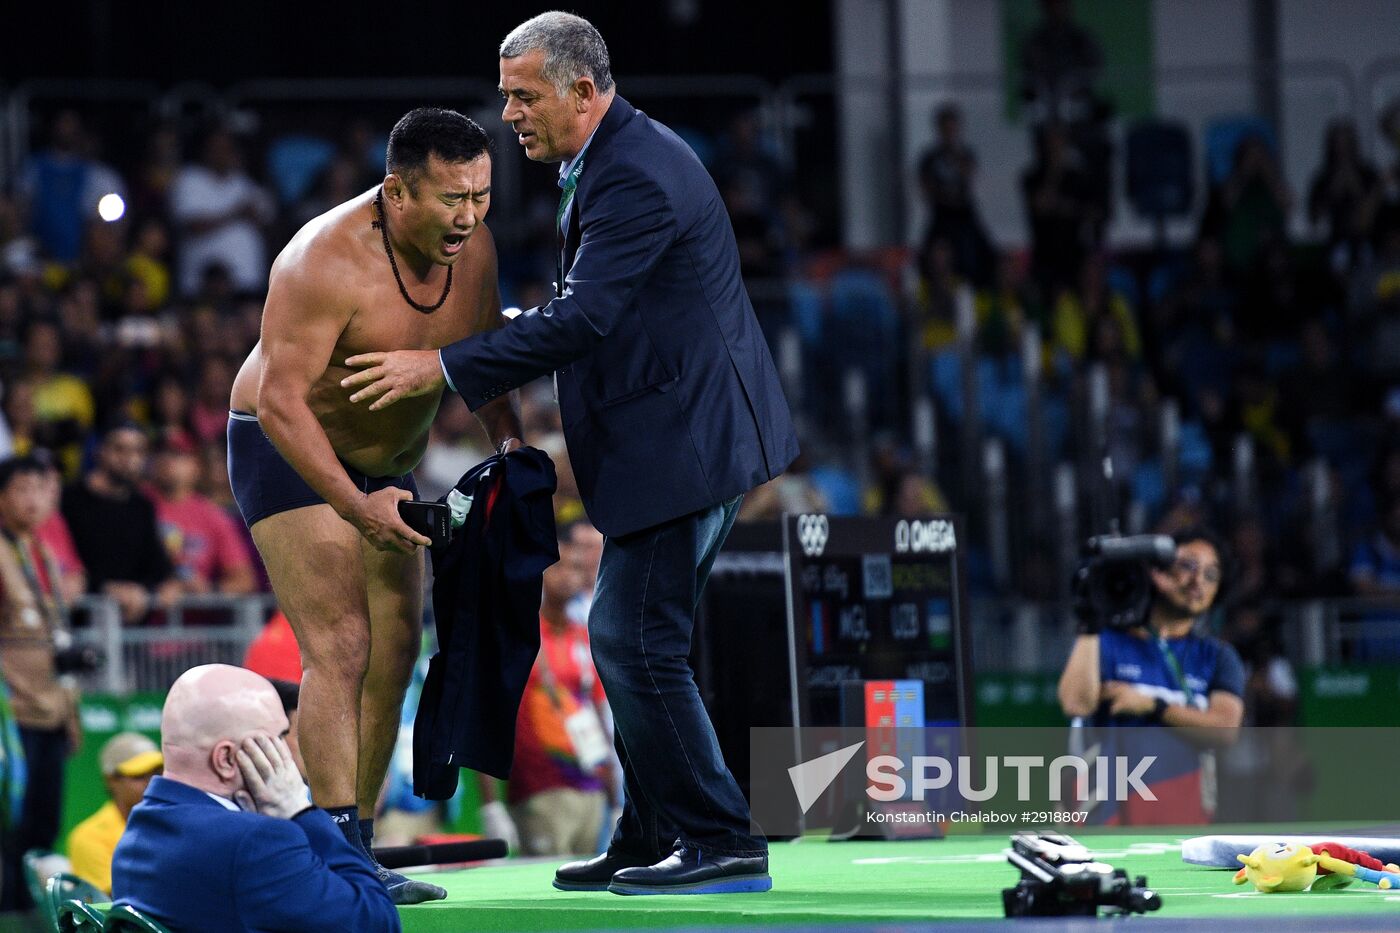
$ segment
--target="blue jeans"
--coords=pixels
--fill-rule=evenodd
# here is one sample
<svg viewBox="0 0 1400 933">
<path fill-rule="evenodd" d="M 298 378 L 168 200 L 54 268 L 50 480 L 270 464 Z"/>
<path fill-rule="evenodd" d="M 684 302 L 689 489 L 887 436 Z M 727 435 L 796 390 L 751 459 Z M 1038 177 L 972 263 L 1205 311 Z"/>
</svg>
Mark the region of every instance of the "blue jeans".
<svg viewBox="0 0 1400 933">
<path fill-rule="evenodd" d="M 751 834 L 749 806 L 723 759 L 712 725 L 700 697 L 688 659 L 696 610 L 713 562 L 731 528 L 743 496 L 641 532 L 606 540 L 588 625 L 594 661 L 613 713 L 616 728 L 615 745 L 624 770 L 625 806 L 608 850 L 613 852 L 662 858 L 677 844 L 715 854 L 742 856 L 766 855 L 766 839 Z"/>
</svg>

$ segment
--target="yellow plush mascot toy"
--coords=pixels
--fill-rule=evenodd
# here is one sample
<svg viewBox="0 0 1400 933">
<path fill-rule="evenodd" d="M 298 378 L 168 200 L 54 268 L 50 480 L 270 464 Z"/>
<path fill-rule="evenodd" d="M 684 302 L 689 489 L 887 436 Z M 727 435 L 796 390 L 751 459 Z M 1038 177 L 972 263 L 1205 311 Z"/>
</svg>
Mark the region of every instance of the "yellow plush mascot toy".
<svg viewBox="0 0 1400 933">
<path fill-rule="evenodd" d="M 1259 892 L 1269 893 L 1306 891 L 1316 878 L 1319 858 L 1308 846 L 1282 843 L 1267 843 L 1257 847 L 1250 855 L 1238 855 L 1237 859 L 1245 866 L 1236 873 L 1233 880 L 1235 884 L 1252 883 Z"/>
</svg>

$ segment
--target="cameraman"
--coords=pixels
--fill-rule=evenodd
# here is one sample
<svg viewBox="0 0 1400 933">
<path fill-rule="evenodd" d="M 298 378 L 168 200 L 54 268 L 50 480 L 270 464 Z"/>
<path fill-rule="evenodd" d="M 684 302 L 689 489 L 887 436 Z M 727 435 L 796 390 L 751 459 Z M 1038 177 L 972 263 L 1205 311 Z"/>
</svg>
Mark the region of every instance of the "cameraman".
<svg viewBox="0 0 1400 933">
<path fill-rule="evenodd" d="M 66 759 L 76 751 L 81 741 L 76 690 L 71 678 L 60 675 L 63 660 L 72 652 L 59 653 L 57 642 L 70 639 L 63 622 L 58 564 L 34 532 L 53 512 L 47 462 L 32 455 L 0 460 L 0 670 L 6 683 L 27 766 L 27 784 L 11 852 L 6 850 L 3 909 L 28 907 L 28 895 L 20 873 L 20 856 L 29 849 L 51 849 L 59 831 Z"/>
<path fill-rule="evenodd" d="M 1215 808 L 1210 760 L 1201 758 L 1197 746 L 1226 746 L 1235 740 L 1243 715 L 1244 669 L 1237 651 L 1225 642 L 1193 632 L 1196 622 L 1208 612 L 1222 588 L 1224 548 L 1212 532 L 1195 527 L 1174 536 L 1177 546 L 1175 561 L 1167 570 L 1150 569 L 1151 600 L 1145 623 L 1128 628 L 1099 630 L 1092 620 L 1083 623 L 1057 688 L 1064 714 L 1101 728 L 1125 725 L 1168 727 L 1170 736 L 1190 742 L 1165 741 L 1157 728 L 1137 739 L 1117 736 L 1116 746 L 1121 753 L 1130 743 L 1146 747 L 1159 758 L 1147 784 L 1160 800 L 1149 806 L 1140 798 L 1123 802 L 1108 822 L 1140 824 L 1144 822 L 1208 822 Z"/>
</svg>

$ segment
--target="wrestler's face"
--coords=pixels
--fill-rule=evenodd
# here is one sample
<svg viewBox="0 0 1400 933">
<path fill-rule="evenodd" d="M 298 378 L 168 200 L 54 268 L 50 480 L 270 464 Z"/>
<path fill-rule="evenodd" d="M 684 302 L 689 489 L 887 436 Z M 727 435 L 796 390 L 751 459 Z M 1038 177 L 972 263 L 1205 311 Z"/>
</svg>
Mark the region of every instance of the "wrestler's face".
<svg viewBox="0 0 1400 933">
<path fill-rule="evenodd" d="M 491 158 L 485 153 L 467 162 L 447 162 L 433 153 L 424 168 L 417 171 L 399 189 L 400 197 L 390 199 L 402 212 L 402 236 L 427 258 L 438 264 L 451 265 L 461 253 L 475 229 L 484 219 L 490 206 L 491 184 Z"/>
<path fill-rule="evenodd" d="M 586 109 L 581 108 L 578 85 L 586 82 L 591 86 L 591 79 L 582 78 L 561 97 L 554 85 L 542 75 L 544 51 L 533 50 L 518 57 L 500 59 L 500 91 L 506 99 L 501 118 L 513 128 L 529 159 L 542 162 L 561 162 L 574 158 L 586 140 L 580 136 L 587 120 Z"/>
</svg>

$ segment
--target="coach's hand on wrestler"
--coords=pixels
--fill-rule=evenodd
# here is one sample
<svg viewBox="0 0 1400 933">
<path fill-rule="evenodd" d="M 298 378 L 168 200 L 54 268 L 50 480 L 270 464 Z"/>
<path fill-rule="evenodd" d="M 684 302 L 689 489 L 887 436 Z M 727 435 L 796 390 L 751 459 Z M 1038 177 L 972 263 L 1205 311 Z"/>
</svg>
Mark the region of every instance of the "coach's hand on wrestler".
<svg viewBox="0 0 1400 933">
<path fill-rule="evenodd" d="M 410 528 L 403 520 L 398 509 L 398 502 L 412 499 L 412 494 L 406 490 L 398 487 L 391 486 L 360 497 L 344 516 L 377 550 L 410 553 L 417 547 L 429 547 L 432 540 Z"/>
<path fill-rule="evenodd" d="M 342 388 L 354 390 L 350 397 L 352 403 L 370 401 L 369 410 L 378 411 L 402 399 L 424 395 L 445 385 L 445 379 L 437 350 L 400 350 L 395 351 L 358 354 L 345 359 L 346 366 L 354 368 L 365 367 L 340 381 Z"/>
<path fill-rule="evenodd" d="M 1119 716 L 1136 716 L 1152 714 L 1156 705 L 1154 698 L 1127 683 L 1118 681 L 1105 681 L 1101 688 L 1101 699 L 1108 702 L 1110 715 Z"/>
<path fill-rule="evenodd" d="M 261 732 L 254 732 L 244 738 L 234 753 L 235 760 L 243 777 L 244 787 L 234 792 L 234 802 L 243 810 L 288 820 L 312 806 L 309 789 L 299 773 L 291 752 L 284 738 L 271 736 Z"/>
</svg>

